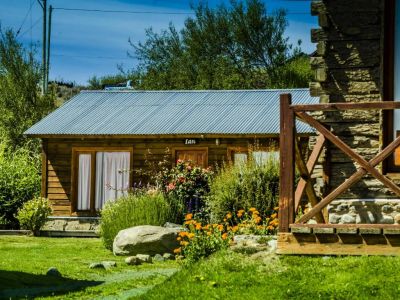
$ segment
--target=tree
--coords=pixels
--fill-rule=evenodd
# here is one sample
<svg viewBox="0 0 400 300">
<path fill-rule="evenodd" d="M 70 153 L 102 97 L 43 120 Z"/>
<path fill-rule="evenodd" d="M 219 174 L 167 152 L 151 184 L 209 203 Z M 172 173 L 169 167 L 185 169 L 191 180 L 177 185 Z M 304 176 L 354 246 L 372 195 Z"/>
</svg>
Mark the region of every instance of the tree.
<svg viewBox="0 0 400 300">
<path fill-rule="evenodd" d="M 1 116 L 0 121 L 0 135 L 7 148 L 12 151 L 20 147 L 27 147 L 33 150 L 37 149 L 38 142 L 30 140 L 23 136 L 23 132 L 50 112 L 54 107 L 54 95 L 50 93 L 42 96 L 40 93 L 39 86 L 41 75 L 41 65 L 34 59 L 34 53 L 27 51 L 16 39 L 15 35 L 11 29 L 4 32 L 0 32 L 0 112 Z"/>
<path fill-rule="evenodd" d="M 222 5 L 214 9 L 202 4 L 195 8 L 195 17 L 187 19 L 183 28 L 179 33 L 172 24 L 160 33 L 155 33 L 151 28 L 146 31 L 146 40 L 142 43 L 135 44 L 130 41 L 133 51 L 129 54 L 139 60 L 139 65 L 131 72 L 136 75 L 138 88 L 143 89 L 245 89 L 283 87 L 306 87 L 311 77 L 311 70 L 300 50 L 300 44 L 294 48 L 284 36 L 287 25 L 285 10 L 278 10 L 272 14 L 267 14 L 266 5 L 259 0 L 249 0 L 244 3 L 232 0 L 229 7 Z"/>
</svg>

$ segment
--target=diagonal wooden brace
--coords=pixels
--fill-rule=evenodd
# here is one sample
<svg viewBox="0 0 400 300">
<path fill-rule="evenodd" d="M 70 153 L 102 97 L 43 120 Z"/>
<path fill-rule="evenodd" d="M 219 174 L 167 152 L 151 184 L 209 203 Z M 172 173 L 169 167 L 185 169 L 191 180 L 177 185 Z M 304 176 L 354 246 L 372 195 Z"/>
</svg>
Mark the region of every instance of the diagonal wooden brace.
<svg viewBox="0 0 400 300">
<path fill-rule="evenodd" d="M 337 197 L 348 189 L 363 177 L 368 172 L 364 168 L 360 168 L 360 169 L 328 195 L 323 199 L 306 214 L 301 217 L 296 223 L 305 223 L 316 215 L 325 207 L 330 203 Z M 369 162 L 368 165 L 373 168 L 380 163 L 391 154 L 392 154 L 394 150 L 400 146 L 400 136 L 399 136 Z M 306 121 L 301 114 L 299 117 Z M 324 128 L 320 123 L 317 120 L 316 122 Z M 328 130 L 329 134 L 332 133 Z"/>
<path fill-rule="evenodd" d="M 311 176 L 312 170 L 310 167 L 310 171 L 303 159 L 298 141 L 296 138 L 295 146 L 296 162 L 297 168 L 300 174 L 300 181 L 296 189 L 295 196 L 295 211 L 297 211 L 299 203 L 303 194 L 305 189 L 307 196 L 312 206 L 315 206 L 319 201 L 313 186 L 313 182 Z M 325 221 L 322 212 L 319 212 L 316 216 L 316 221 L 319 223 L 325 223 Z"/>
<path fill-rule="evenodd" d="M 309 115 L 303 112 L 297 112 L 298 116 L 309 124 L 315 128 L 342 151 L 356 162 L 363 168 L 373 176 L 380 181 L 387 187 L 400 197 L 400 188 L 392 181 L 384 175 L 379 172 L 375 167 L 370 165 L 366 160 L 354 151 L 346 144 L 332 133 L 331 131 L 326 128 L 319 122 L 313 118 Z"/>
</svg>

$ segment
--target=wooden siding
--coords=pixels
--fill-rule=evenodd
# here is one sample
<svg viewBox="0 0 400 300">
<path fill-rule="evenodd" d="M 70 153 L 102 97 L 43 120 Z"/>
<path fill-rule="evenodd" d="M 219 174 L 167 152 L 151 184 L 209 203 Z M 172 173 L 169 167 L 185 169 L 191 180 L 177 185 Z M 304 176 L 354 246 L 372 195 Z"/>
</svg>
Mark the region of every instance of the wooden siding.
<svg viewBox="0 0 400 300">
<path fill-rule="evenodd" d="M 46 171 L 42 182 L 42 186 L 45 190 L 42 195 L 49 198 L 52 204 L 54 215 L 62 215 L 67 216 L 71 215 L 72 199 L 71 191 L 73 179 L 72 178 L 72 149 L 76 147 L 96 147 L 100 148 L 111 147 L 116 148 L 133 147 L 133 170 L 145 170 L 149 168 L 146 159 L 150 162 L 157 162 L 164 159 L 166 148 L 170 149 L 170 156 L 171 162 L 173 155 L 173 149 L 194 149 L 205 146 L 208 150 L 208 166 L 214 166 L 228 160 L 227 159 L 228 148 L 247 148 L 252 145 L 257 144 L 260 148 L 264 147 L 268 147 L 273 144 L 278 145 L 278 140 L 266 138 L 257 140 L 253 138 L 232 139 L 224 138 L 220 138 L 220 145 L 217 146 L 215 139 L 198 139 L 197 145 L 184 145 L 184 139 L 180 138 L 170 139 L 150 139 L 126 138 L 118 140 L 114 139 L 81 139 L 73 138 L 67 139 L 61 138 L 43 139 L 43 153 L 42 157 L 48 160 L 43 165 L 42 169 Z M 133 183 L 145 182 L 146 178 L 133 173 Z"/>
</svg>

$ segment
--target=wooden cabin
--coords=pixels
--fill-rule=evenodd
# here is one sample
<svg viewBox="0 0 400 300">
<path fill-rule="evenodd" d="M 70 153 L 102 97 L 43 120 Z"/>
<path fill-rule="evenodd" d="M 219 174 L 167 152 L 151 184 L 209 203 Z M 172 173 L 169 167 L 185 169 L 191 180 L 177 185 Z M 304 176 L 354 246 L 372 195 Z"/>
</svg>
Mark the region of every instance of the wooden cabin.
<svg viewBox="0 0 400 300">
<path fill-rule="evenodd" d="M 281 168 L 280 229 L 278 248 L 280 253 L 315 254 L 400 254 L 400 138 L 400 23 L 400 0 L 325 0 L 311 2 L 311 14 L 318 17 L 319 28 L 312 30 L 311 37 L 317 49 L 311 63 L 315 73 L 315 81 L 310 84 L 311 95 L 320 98 L 320 105 L 292 105 L 291 101 L 295 99 L 294 95 L 282 95 L 281 100 L 281 135 L 288 138 L 281 141 Z M 297 117 L 317 129 L 319 136 L 307 163 L 297 149 L 293 122 Z M 319 198 L 315 192 L 311 175 L 318 158 L 324 167 L 323 181 L 325 194 Z M 304 194 L 311 204 L 299 215 L 300 199 Z M 297 187 L 292 183 L 295 163 L 302 177 Z"/>
<path fill-rule="evenodd" d="M 73 218 L 97 216 L 106 201 L 113 200 L 124 194 L 129 187 L 146 183 L 146 169 L 151 172 L 149 163 L 163 161 L 166 155 L 172 165 L 177 159 L 189 160 L 202 167 L 214 166 L 223 162 L 247 159 L 249 147 L 255 146 L 251 154 L 259 161 L 268 156 L 270 151 L 278 151 L 279 139 L 279 94 L 291 92 L 300 103 L 317 103 L 318 99 L 310 96 L 308 88 L 287 90 L 200 91 L 83 91 L 26 131 L 25 135 L 42 139 L 43 149 L 42 182 L 42 196 L 51 200 L 54 216 Z M 299 132 L 303 138 L 314 133 L 309 126 L 299 122 Z"/>
</svg>

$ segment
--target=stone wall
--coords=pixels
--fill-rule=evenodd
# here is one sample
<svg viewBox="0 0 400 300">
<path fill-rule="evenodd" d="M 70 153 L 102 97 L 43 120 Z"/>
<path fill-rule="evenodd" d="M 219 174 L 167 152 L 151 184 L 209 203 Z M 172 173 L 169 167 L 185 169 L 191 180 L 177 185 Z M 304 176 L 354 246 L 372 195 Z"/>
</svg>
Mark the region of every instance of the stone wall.
<svg viewBox="0 0 400 300">
<path fill-rule="evenodd" d="M 48 220 L 42 230 L 47 231 L 90 231 L 97 232 L 99 227 L 99 218 L 95 217 L 61 217 L 49 217 Z"/>
<path fill-rule="evenodd" d="M 383 65 L 383 34 L 384 0 L 324 0 L 312 2 L 312 14 L 318 17 L 320 28 L 311 31 L 312 41 L 317 43 L 317 50 L 311 60 L 312 67 L 315 73 L 315 80 L 310 86 L 312 96 L 320 96 L 320 103 L 382 101 L 383 87 L 382 73 Z M 368 160 L 375 156 L 381 147 L 381 113 L 377 111 L 345 111 L 343 112 L 327 112 L 320 115 L 319 119 L 330 126 L 333 133 L 338 136 L 353 149 Z M 339 185 L 356 171 L 357 165 L 342 152 L 334 146 L 330 146 L 326 171 L 329 178 L 329 188 L 333 189 Z M 395 197 L 379 181 L 367 176 L 340 197 L 342 198 L 353 199 Z"/>
<path fill-rule="evenodd" d="M 400 203 L 398 200 L 370 199 L 366 199 L 362 200 L 337 200 L 332 202 L 328 207 L 329 219 L 329 223 L 336 224 L 371 224 L 375 223 L 384 224 L 400 224 Z"/>
</svg>

